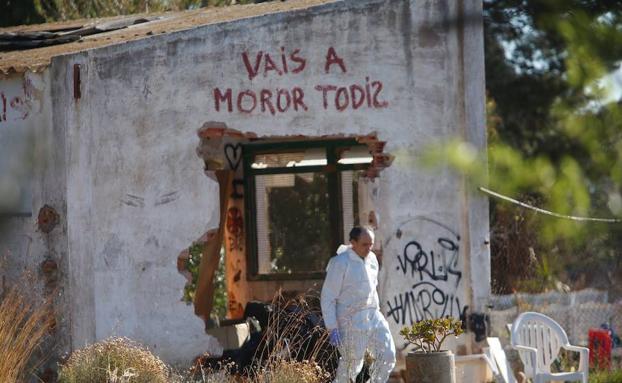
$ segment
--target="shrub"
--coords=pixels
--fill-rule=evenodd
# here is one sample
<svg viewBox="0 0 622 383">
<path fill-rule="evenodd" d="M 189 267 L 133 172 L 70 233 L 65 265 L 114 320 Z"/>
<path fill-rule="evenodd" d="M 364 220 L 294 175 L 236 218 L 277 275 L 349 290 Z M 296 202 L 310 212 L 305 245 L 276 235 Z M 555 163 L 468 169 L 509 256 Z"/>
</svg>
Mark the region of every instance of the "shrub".
<svg viewBox="0 0 622 383">
<path fill-rule="evenodd" d="M 9 383 L 26 381 L 27 367 L 35 350 L 45 337 L 51 326 L 51 317 L 47 305 L 37 306 L 27 301 L 16 289 L 11 289 L 0 300 L 0 382 Z"/>
<path fill-rule="evenodd" d="M 462 332 L 462 322 L 453 318 L 441 318 L 437 319 L 426 319 L 415 323 L 410 327 L 404 327 L 400 332 L 406 341 L 414 345 L 417 351 L 428 352 L 436 352 L 440 351 L 444 340 L 450 335 L 459 336 Z"/>
<path fill-rule="evenodd" d="M 166 383 L 168 376 L 168 368 L 163 362 L 149 351 L 131 340 L 124 338 L 110 338 L 104 341 L 96 343 L 80 350 L 75 351 L 60 369 L 59 376 L 59 383 L 108 383 L 112 382 L 125 383 Z"/>
</svg>

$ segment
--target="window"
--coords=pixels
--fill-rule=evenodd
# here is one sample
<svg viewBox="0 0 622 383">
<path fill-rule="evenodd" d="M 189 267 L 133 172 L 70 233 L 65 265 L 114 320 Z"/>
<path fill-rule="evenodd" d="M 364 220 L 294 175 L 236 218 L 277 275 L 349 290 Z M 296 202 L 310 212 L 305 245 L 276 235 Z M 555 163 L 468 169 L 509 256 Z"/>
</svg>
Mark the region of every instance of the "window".
<svg viewBox="0 0 622 383">
<path fill-rule="evenodd" d="M 328 141 L 264 142 L 255 142 L 244 145 L 245 198 L 247 223 L 247 253 L 249 261 L 249 278 L 261 279 L 321 278 L 329 259 L 347 235 L 352 226 L 358 224 L 358 178 L 373 160 L 366 145 L 359 144 L 354 140 L 332 140 Z"/>
</svg>

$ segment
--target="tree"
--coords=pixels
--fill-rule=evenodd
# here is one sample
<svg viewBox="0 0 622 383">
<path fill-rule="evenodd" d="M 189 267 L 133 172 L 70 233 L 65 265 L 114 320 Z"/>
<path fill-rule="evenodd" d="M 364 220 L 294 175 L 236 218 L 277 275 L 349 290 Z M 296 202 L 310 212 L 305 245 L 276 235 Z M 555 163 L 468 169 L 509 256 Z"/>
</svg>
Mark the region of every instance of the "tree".
<svg viewBox="0 0 622 383">
<path fill-rule="evenodd" d="M 620 193 L 622 182 L 622 125 L 620 103 L 607 95 L 601 81 L 616 68 L 622 58 L 621 29 L 622 3 L 618 1 L 586 0 L 484 0 L 485 18 L 486 80 L 489 98 L 489 186 L 502 193 L 531 201 L 545 208 L 565 214 L 603 216 L 622 216 L 622 200 Z M 606 285 L 620 273 L 621 224 L 578 223 L 573 221 L 526 214 L 493 202 L 491 212 L 493 235 L 493 275 L 524 275 L 525 264 L 533 277 L 543 272 L 563 274 L 577 286 L 592 279 Z M 465 161 L 454 147 L 452 163 L 463 170 L 474 173 L 477 161 Z M 493 287 L 504 294 L 518 287 L 515 279 Z M 499 270 L 512 264 L 517 265 L 515 270 Z M 485 175 L 480 175 L 478 185 L 486 182 Z M 531 262 L 534 254 L 538 262 Z"/>
<path fill-rule="evenodd" d="M 0 9 L 4 10 L 0 14 L 0 27 L 5 27 L 17 24 L 29 24 L 40 23 L 44 21 L 43 17 L 36 11 L 34 4 L 34 0 L 0 0 Z"/>
</svg>

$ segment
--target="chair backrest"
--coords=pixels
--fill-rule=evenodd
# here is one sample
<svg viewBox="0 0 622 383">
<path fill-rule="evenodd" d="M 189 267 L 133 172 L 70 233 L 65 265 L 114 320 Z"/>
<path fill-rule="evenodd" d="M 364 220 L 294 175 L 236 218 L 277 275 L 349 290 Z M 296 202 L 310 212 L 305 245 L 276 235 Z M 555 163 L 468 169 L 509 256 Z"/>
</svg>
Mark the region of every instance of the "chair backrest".
<svg viewBox="0 0 622 383">
<path fill-rule="evenodd" d="M 512 325 L 511 338 L 512 346 L 522 345 L 538 349 L 538 361 L 531 360 L 530 355 L 523 351 L 519 351 L 520 358 L 525 366 L 525 372 L 530 372 L 536 362 L 536 371 L 541 371 L 550 372 L 550 364 L 557 358 L 561 346 L 569 344 L 567 335 L 562 327 L 552 319 L 545 315 L 534 312 L 526 312 L 519 315 Z"/>
</svg>

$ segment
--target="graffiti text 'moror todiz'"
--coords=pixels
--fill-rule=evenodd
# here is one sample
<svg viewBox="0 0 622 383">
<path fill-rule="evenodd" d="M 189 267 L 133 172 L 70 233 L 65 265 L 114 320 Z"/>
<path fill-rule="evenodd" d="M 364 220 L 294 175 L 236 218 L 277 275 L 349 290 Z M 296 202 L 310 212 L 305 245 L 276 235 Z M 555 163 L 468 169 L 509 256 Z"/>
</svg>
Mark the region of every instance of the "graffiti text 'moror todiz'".
<svg viewBox="0 0 622 383">
<path fill-rule="evenodd" d="M 214 107 L 217 112 L 240 113 L 248 114 L 253 113 L 268 113 L 272 115 L 289 112 L 306 112 L 314 108 L 320 108 L 324 110 L 335 110 L 341 112 L 348 110 L 357 110 L 362 108 L 379 109 L 388 107 L 389 103 L 381 96 L 385 86 L 381 81 L 367 77 L 346 85 L 339 85 L 328 83 L 319 83 L 307 89 L 300 86 L 254 89 L 234 89 L 230 87 L 215 87 L 212 92 Z M 244 67 L 250 80 L 254 79 L 261 74 L 263 77 L 293 75 L 303 72 L 308 67 L 307 61 L 301 54 L 300 49 L 296 49 L 288 53 L 282 46 L 280 52 L 277 56 L 259 50 L 254 56 L 244 51 L 241 56 Z M 344 59 L 339 56 L 332 46 L 327 51 L 323 67 L 326 75 L 334 71 L 340 73 L 347 73 L 347 67 Z M 306 97 L 310 92 L 318 92 L 322 100 L 320 105 L 310 105 Z"/>
</svg>

